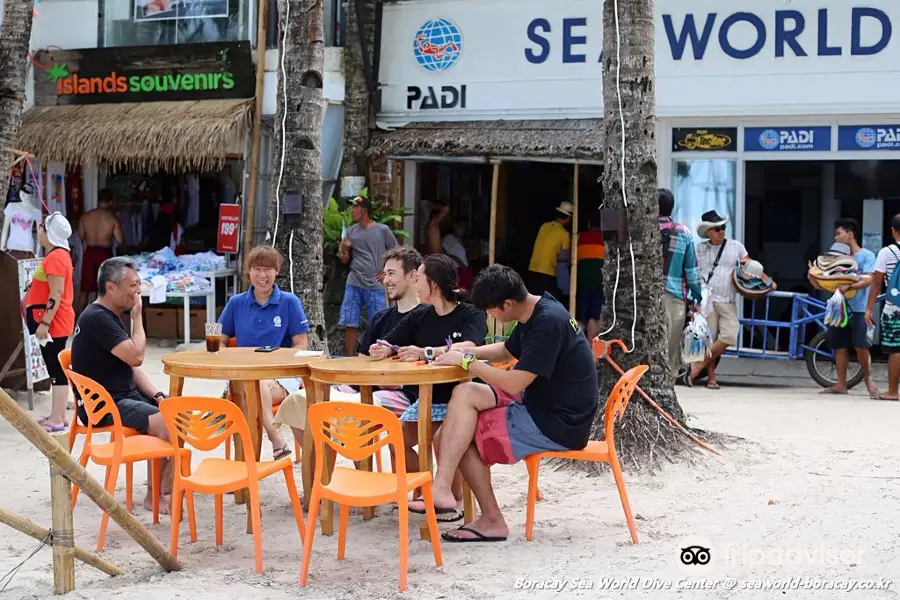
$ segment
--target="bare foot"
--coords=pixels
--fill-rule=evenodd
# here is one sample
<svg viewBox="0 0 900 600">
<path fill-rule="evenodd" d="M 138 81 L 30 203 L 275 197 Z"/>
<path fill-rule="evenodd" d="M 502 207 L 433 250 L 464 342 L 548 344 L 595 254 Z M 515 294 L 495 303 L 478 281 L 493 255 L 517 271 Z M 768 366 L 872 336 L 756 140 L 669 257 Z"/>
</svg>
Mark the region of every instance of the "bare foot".
<svg viewBox="0 0 900 600">
<path fill-rule="evenodd" d="M 160 497 L 159 506 L 159 513 L 162 515 L 167 515 L 171 514 L 171 496 L 163 493 Z M 153 504 L 152 497 L 148 494 L 143 501 L 143 506 L 146 511 L 153 512 Z"/>
<path fill-rule="evenodd" d="M 507 538 L 510 530 L 501 515 L 500 519 L 490 520 L 482 516 L 471 523 L 465 525 L 461 528 L 445 532 L 441 535 L 444 539 L 463 540 L 479 540 L 483 538 L 488 538 L 500 540 Z"/>
<path fill-rule="evenodd" d="M 433 490 L 433 499 L 435 508 L 439 510 L 455 510 L 458 506 L 457 500 L 450 489 L 442 490 L 435 488 Z M 409 511 L 420 513 L 425 513 L 425 504 L 423 500 L 416 500 L 409 503 Z"/>
</svg>

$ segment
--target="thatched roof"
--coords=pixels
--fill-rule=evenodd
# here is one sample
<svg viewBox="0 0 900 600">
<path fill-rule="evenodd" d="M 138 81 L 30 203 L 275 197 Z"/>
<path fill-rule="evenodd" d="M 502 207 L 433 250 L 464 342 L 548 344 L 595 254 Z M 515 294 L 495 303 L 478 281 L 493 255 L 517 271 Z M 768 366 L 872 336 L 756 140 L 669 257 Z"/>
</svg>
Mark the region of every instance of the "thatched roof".
<svg viewBox="0 0 900 600">
<path fill-rule="evenodd" d="M 459 157 L 501 156 L 529 158 L 556 158 L 590 160 L 601 160 L 603 155 L 603 119 L 561 119 L 557 120 L 523 121 L 517 120 L 493 121 L 445 122 L 411 123 L 390 132 L 376 130 L 369 153 L 374 157 L 403 157 L 414 156 Z"/>
<path fill-rule="evenodd" d="M 179 102 L 120 103 L 73 106 L 34 107 L 26 113 L 15 145 L 46 161 L 57 161 L 92 166 L 105 161 L 109 166 L 153 170 L 208 170 L 221 168 L 228 154 L 242 154 L 244 141 L 250 128 L 253 100 L 210 100 Z"/>
</svg>

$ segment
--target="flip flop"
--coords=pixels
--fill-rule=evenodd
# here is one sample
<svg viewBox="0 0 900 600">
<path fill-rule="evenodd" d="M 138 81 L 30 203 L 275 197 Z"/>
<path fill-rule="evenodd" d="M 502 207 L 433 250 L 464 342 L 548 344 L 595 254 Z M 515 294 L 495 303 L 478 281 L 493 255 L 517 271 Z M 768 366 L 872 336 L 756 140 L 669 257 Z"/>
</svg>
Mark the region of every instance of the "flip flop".
<svg viewBox="0 0 900 600">
<path fill-rule="evenodd" d="M 464 511 L 457 509 L 453 509 L 449 511 L 445 509 L 436 509 L 436 520 L 440 523 L 452 523 L 460 521 L 464 518 Z M 420 521 L 426 520 L 426 514 L 412 511 L 410 511 L 410 516 L 411 520 Z M 392 512 L 398 510 L 395 506 Z M 448 518 L 440 518 L 443 516 Z"/>
<path fill-rule="evenodd" d="M 496 542 L 503 542 L 507 540 L 507 536 L 497 537 L 486 536 L 480 532 L 466 525 L 463 525 L 456 529 L 456 531 L 465 531 L 477 536 L 473 538 L 460 538 L 450 535 L 446 532 L 441 536 L 444 541 L 451 543 L 473 543 Z"/>
<path fill-rule="evenodd" d="M 455 508 L 445 508 L 435 507 L 436 516 L 440 517 L 442 515 L 456 515 L 460 513 L 459 509 Z M 423 509 L 421 510 L 409 509 L 409 513 L 412 514 L 424 516 L 426 515 L 426 511 Z M 442 519 L 437 519 L 440 521 Z"/>
<path fill-rule="evenodd" d="M 712 383 L 707 383 L 706 388 L 712 390 L 718 390 L 720 389 L 720 385 L 716 382 L 710 382 Z"/>
<path fill-rule="evenodd" d="M 874 397 L 882 395 L 879 389 L 876 385 L 872 384 L 871 387 L 868 387 L 868 390 L 870 397 L 874 398 Z"/>
<path fill-rule="evenodd" d="M 63 424 L 51 424 L 46 422 L 41 424 L 41 427 L 48 433 L 57 433 L 62 432 L 67 430 L 67 426 Z"/>
<path fill-rule="evenodd" d="M 49 415 L 45 417 L 43 417 L 37 421 L 39 425 L 43 425 L 47 422 L 49 421 L 50 417 Z M 63 424 L 64 423 L 65 427 L 69 427 L 71 423 L 64 420 Z"/>
<path fill-rule="evenodd" d="M 826 388 L 819 392 L 820 395 L 846 395 L 849 393 L 847 392 L 842 392 L 836 391 L 830 388 Z"/>
<path fill-rule="evenodd" d="M 900 401 L 900 399 L 896 398 L 889 397 L 885 397 L 885 394 L 878 394 L 872 396 L 874 400 L 875 399 L 883 401 Z"/>
</svg>

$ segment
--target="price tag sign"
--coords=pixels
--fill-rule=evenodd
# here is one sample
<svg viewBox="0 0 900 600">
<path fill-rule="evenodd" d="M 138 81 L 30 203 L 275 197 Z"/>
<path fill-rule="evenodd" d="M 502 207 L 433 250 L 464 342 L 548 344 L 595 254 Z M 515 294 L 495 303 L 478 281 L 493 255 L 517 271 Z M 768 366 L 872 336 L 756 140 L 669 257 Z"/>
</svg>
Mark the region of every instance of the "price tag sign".
<svg viewBox="0 0 900 600">
<path fill-rule="evenodd" d="M 221 204 L 219 208 L 218 230 L 217 237 L 217 252 L 224 253 L 237 253 L 239 246 L 239 236 L 241 216 L 241 206 L 237 204 Z"/>
</svg>

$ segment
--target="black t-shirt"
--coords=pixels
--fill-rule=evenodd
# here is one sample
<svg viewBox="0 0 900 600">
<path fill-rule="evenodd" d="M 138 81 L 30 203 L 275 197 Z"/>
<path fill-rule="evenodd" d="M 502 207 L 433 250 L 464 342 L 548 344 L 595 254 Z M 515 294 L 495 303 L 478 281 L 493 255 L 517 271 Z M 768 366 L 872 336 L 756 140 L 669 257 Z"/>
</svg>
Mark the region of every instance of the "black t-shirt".
<svg viewBox="0 0 900 600">
<path fill-rule="evenodd" d="M 551 440 L 570 449 L 582 449 L 587 445 L 598 404 L 598 385 L 593 353 L 587 339 L 564 307 L 547 292 L 536 305 L 529 322 L 517 324 L 505 347 L 518 361 L 514 368 L 536 374 L 536 378 L 524 391 L 523 402 L 538 428 Z"/>
<path fill-rule="evenodd" d="M 477 346 L 483 345 L 487 332 L 486 313 L 468 304 L 458 304 L 454 310 L 443 316 L 438 315 L 432 305 L 427 305 L 421 310 L 412 311 L 399 322 L 383 339 L 398 346 L 438 347 L 445 347 L 448 336 L 454 344 L 466 341 L 474 342 Z M 434 385 L 432 399 L 432 404 L 445 404 L 449 402 L 455 383 Z M 405 386 L 402 391 L 411 398 L 418 398 L 418 386 Z"/>
<path fill-rule="evenodd" d="M 77 322 L 72 343 L 72 367 L 75 372 L 92 379 L 103 386 L 114 398 L 134 392 L 137 388 L 132 367 L 111 353 L 112 349 L 124 341 L 130 339 L 130 335 L 119 317 L 101 305 L 92 303 L 82 313 Z"/>
<path fill-rule="evenodd" d="M 418 305 L 409 311 L 401 313 L 396 306 L 391 307 L 379 312 L 370 320 L 358 346 L 358 353 L 368 356 L 370 347 L 376 343 L 378 339 L 384 339 L 387 334 L 396 327 L 404 317 L 416 311 L 420 311 L 425 310 L 426 305 Z"/>
</svg>

